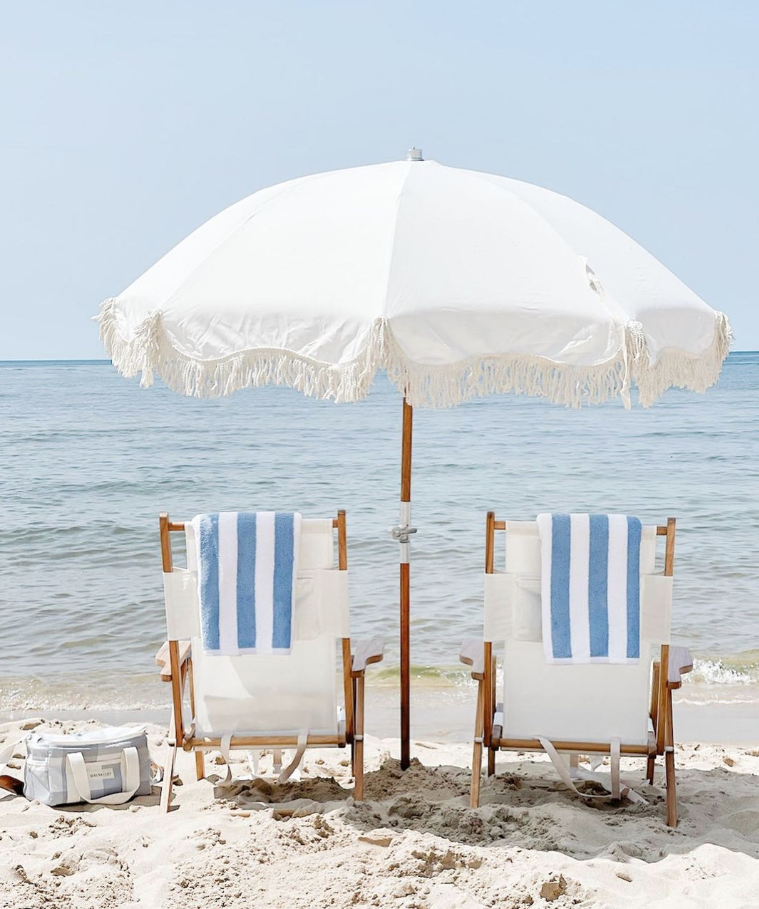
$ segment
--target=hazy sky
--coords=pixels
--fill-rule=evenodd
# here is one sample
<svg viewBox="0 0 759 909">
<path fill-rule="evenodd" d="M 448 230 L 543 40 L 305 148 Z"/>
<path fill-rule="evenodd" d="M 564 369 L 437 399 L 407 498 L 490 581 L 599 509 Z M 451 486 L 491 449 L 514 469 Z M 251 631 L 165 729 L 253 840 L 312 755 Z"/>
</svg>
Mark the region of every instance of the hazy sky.
<svg viewBox="0 0 759 909">
<path fill-rule="evenodd" d="M 115 295 L 186 234 L 228 204 L 264 186 L 301 174 L 400 158 L 412 143 L 442 163 L 509 175 L 565 193 L 607 216 L 655 254 L 710 304 L 731 315 L 738 349 L 759 349 L 759 322 L 755 270 L 759 254 L 759 4 L 753 0 L 674 0 L 514 2 L 256 2 L 0 0 L 0 359 L 103 357 L 95 324 L 89 320 L 103 298 Z"/>
</svg>

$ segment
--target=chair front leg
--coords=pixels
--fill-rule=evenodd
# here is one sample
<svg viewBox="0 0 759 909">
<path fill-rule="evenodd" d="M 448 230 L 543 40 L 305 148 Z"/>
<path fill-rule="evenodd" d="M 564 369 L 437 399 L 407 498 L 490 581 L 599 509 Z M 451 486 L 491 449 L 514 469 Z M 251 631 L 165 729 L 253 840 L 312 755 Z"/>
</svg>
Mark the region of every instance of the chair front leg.
<svg viewBox="0 0 759 909">
<path fill-rule="evenodd" d="M 364 793 L 364 720 L 365 698 L 365 674 L 367 666 L 379 662 L 383 659 L 384 643 L 380 638 L 375 638 L 362 645 L 357 645 L 356 652 L 352 657 L 351 668 L 351 677 L 353 685 L 354 731 L 352 739 L 352 767 L 354 779 L 354 801 L 362 801 Z"/>
<path fill-rule="evenodd" d="M 671 827 L 677 827 L 678 821 L 677 794 L 673 721 L 672 689 L 667 685 L 665 728 L 665 769 L 666 789 L 667 825 Z"/>
<path fill-rule="evenodd" d="M 356 769 L 356 750 L 354 738 L 355 723 L 356 687 L 356 679 L 351 677 L 351 695 L 350 708 L 345 712 L 350 718 L 350 722 L 346 724 L 346 737 L 348 728 L 351 730 L 349 739 L 351 750 L 351 774 L 355 779 Z"/>
<path fill-rule="evenodd" d="M 482 677 L 478 682 L 478 688 L 472 763 L 472 777 L 470 797 L 470 807 L 475 808 L 479 807 L 480 799 L 480 789 L 483 743 L 485 696 L 485 681 Z"/>
<path fill-rule="evenodd" d="M 189 684 L 189 691 L 192 722 L 195 722 L 196 713 L 195 704 L 194 677 L 192 657 L 187 660 L 187 680 Z M 201 781 L 204 777 L 204 752 L 200 749 L 195 749 L 195 758 L 196 780 Z"/>
<path fill-rule="evenodd" d="M 354 801 L 363 801 L 364 793 L 364 732 L 365 682 L 364 671 L 355 678 L 355 726 L 352 746 L 353 758 L 354 792 Z"/>
<path fill-rule="evenodd" d="M 174 725 L 173 708 L 166 744 L 163 768 L 163 776 L 161 781 L 160 808 L 161 813 L 168 813 L 170 809 L 171 798 L 173 786 L 173 781 L 175 761 L 177 749 L 176 739 L 172 740 L 171 730 Z"/>
<path fill-rule="evenodd" d="M 693 667 L 693 659 L 688 649 L 680 646 L 667 648 L 667 659 L 662 648 L 662 667 L 660 671 L 665 694 L 664 703 L 665 712 L 664 723 L 665 761 L 667 813 L 667 824 L 671 827 L 676 827 L 678 823 L 677 791 L 674 740 L 672 691 L 681 688 L 683 675 L 691 671 Z"/>
<path fill-rule="evenodd" d="M 653 666 L 650 714 L 655 736 L 657 732 L 658 722 L 658 711 L 660 695 L 660 664 L 657 660 Z M 654 784 L 656 751 L 647 757 L 646 779 L 650 785 Z"/>
</svg>

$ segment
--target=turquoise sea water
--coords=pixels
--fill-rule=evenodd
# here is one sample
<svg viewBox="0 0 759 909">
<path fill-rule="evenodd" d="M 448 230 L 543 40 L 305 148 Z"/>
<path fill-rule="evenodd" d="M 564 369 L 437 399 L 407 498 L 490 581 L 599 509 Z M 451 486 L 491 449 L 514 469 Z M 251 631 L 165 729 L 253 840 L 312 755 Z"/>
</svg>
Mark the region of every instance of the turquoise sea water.
<svg viewBox="0 0 759 909">
<path fill-rule="evenodd" d="M 153 655 L 165 636 L 156 516 L 164 509 L 178 519 L 216 510 L 299 509 L 307 515 L 326 516 L 347 508 L 354 637 L 382 634 L 389 641 L 386 662 L 377 681 L 392 686 L 397 665 L 397 549 L 385 530 L 397 520 L 401 400 L 383 377 L 365 402 L 341 406 L 307 399 L 287 388 L 255 389 L 221 400 L 185 400 L 160 385 L 148 390 L 120 378 L 107 362 L 0 363 L 0 607 L 4 619 L 0 650 L 0 711 L 160 707 L 167 702 L 167 691 L 154 680 Z M 531 519 L 540 511 L 617 511 L 637 514 L 647 523 L 678 517 L 674 637 L 690 646 L 700 661 L 684 697 L 698 701 L 759 699 L 759 353 L 731 354 L 719 384 L 705 396 L 671 390 L 655 408 L 625 412 L 618 403 L 573 412 L 535 400 L 507 397 L 478 400 L 448 411 L 417 411 L 414 438 L 414 522 L 419 528 L 412 550 L 412 656 L 416 687 L 445 686 L 454 693 L 463 676 L 456 665 L 459 641 L 480 632 L 485 511 L 492 507 L 500 518 Z"/>
</svg>

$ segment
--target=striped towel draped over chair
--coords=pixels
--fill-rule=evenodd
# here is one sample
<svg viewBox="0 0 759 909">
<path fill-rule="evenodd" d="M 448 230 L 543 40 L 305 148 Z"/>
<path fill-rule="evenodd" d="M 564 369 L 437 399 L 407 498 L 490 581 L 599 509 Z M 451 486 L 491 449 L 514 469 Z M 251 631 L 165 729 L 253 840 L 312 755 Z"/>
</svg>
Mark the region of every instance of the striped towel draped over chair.
<svg viewBox="0 0 759 909">
<path fill-rule="evenodd" d="M 201 639 L 204 651 L 217 655 L 262 654 L 286 654 L 290 652 L 292 640 L 292 619 L 301 517 L 299 513 L 264 512 L 250 513 L 223 512 L 196 516 L 193 520 L 198 556 L 198 589 L 201 619 Z"/>
<path fill-rule="evenodd" d="M 542 576 L 541 580 L 542 628 L 545 659 L 553 663 L 636 663 L 640 657 L 640 549 L 642 528 L 639 519 L 622 515 L 588 514 L 540 514 L 537 520 L 541 543 Z"/>
</svg>

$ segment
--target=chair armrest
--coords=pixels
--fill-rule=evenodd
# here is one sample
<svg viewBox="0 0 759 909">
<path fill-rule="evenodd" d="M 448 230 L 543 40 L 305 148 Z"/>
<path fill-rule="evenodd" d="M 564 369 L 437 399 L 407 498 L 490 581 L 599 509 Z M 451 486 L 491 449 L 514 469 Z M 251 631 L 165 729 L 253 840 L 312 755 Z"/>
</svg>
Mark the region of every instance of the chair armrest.
<svg viewBox="0 0 759 909">
<path fill-rule="evenodd" d="M 155 661 L 159 666 L 160 677 L 161 681 L 167 682 L 171 682 L 171 668 L 169 647 L 169 643 L 167 640 L 161 647 L 155 657 Z M 191 652 L 191 641 L 179 642 L 179 663 L 180 667 L 184 664 L 189 657 Z"/>
<path fill-rule="evenodd" d="M 484 650 L 483 641 L 478 639 L 470 639 L 463 642 L 461 648 L 459 658 L 461 662 L 472 667 L 471 678 L 480 679 L 484 678 Z"/>
<path fill-rule="evenodd" d="M 359 675 L 365 672 L 367 665 L 379 662 L 383 659 L 384 653 L 384 640 L 380 638 L 373 638 L 364 643 L 357 643 L 355 652 L 352 658 L 352 675 Z"/>
<path fill-rule="evenodd" d="M 676 689 L 682 685 L 682 675 L 692 671 L 693 667 L 693 660 L 689 650 L 684 647 L 670 647 L 669 651 L 668 666 L 668 674 L 667 683 L 669 688 Z"/>
</svg>

